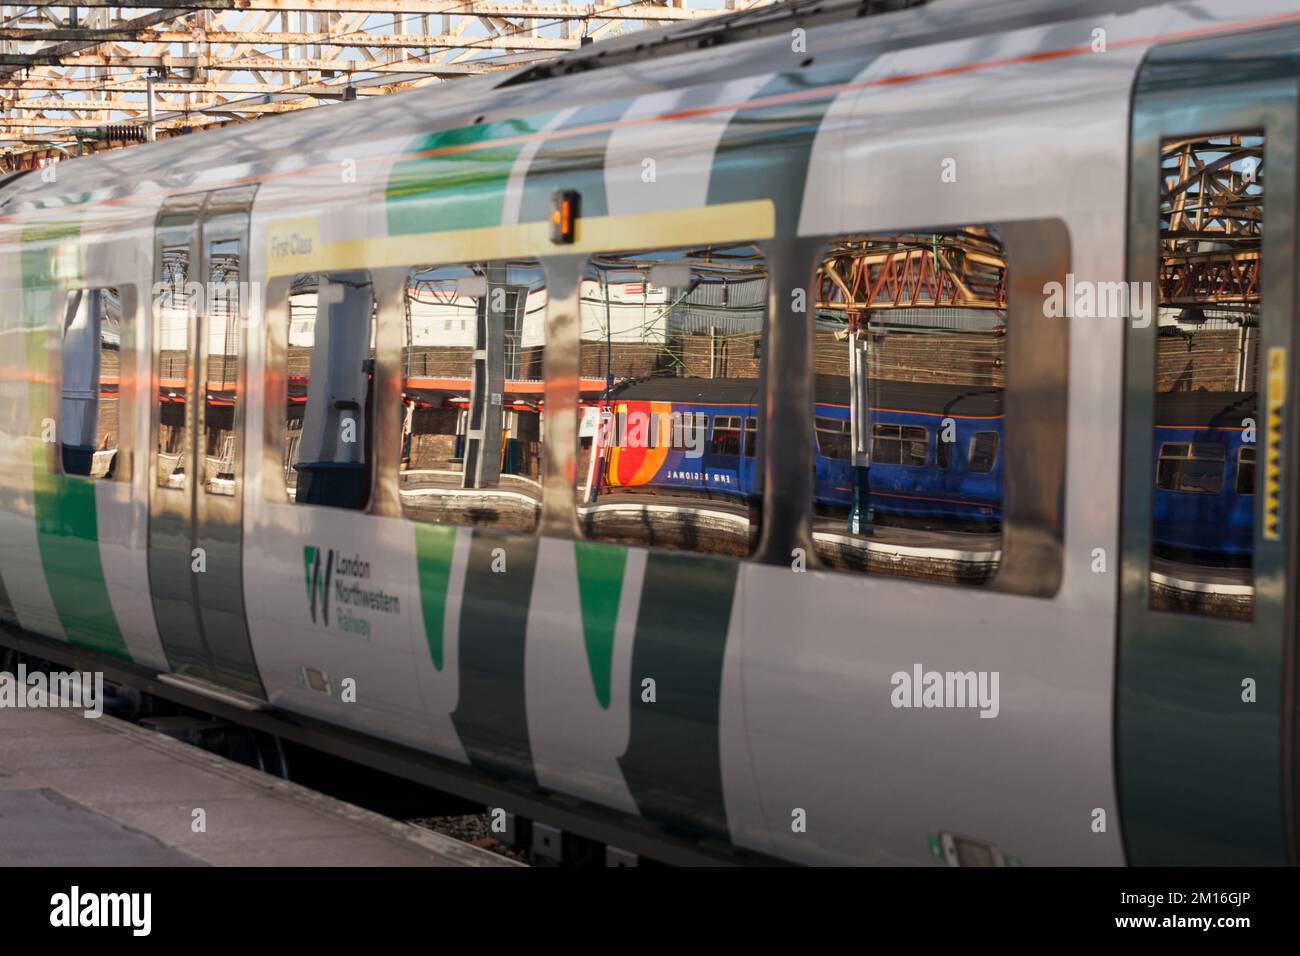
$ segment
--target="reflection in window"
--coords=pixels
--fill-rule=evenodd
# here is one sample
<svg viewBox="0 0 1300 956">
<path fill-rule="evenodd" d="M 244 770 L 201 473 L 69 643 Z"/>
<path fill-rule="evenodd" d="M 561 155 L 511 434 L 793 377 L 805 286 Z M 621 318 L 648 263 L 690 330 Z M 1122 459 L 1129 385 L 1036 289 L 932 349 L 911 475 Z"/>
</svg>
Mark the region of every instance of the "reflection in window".
<svg viewBox="0 0 1300 956">
<path fill-rule="evenodd" d="M 530 531 L 536 526 L 542 498 L 541 470 L 544 416 L 542 364 L 547 304 L 544 272 L 539 262 L 524 260 L 415 268 L 406 284 L 403 361 L 403 403 L 400 496 L 404 514 L 415 519 L 449 524 L 484 525 L 512 531 Z"/>
<path fill-rule="evenodd" d="M 850 457 L 850 422 L 846 419 L 839 419 L 822 416 L 815 416 L 815 432 L 818 455 L 823 458 L 847 461 Z"/>
<path fill-rule="evenodd" d="M 1165 490 L 1196 493 L 1217 494 L 1222 490 L 1225 455 L 1224 445 L 1217 443 L 1166 443 L 1160 448 L 1157 476 L 1157 487 Z"/>
<path fill-rule="evenodd" d="M 1248 133 L 1170 138 L 1162 142 L 1156 363 L 1151 601 L 1152 608 L 1248 619 L 1253 611 L 1253 569 L 1255 460 L 1254 435 L 1265 431 L 1258 417 L 1258 367 L 1264 150 L 1263 136 Z M 1228 463 L 1237 462 L 1235 477 L 1227 478 Z"/>
<path fill-rule="evenodd" d="M 969 472 L 976 474 L 986 474 L 991 472 L 996 462 L 999 442 L 999 433 L 991 431 L 981 431 L 971 436 L 969 445 L 967 465 Z M 946 446 L 950 443 L 940 443 Z"/>
<path fill-rule="evenodd" d="M 313 504 L 361 510 L 368 505 L 373 457 L 371 426 L 374 398 L 375 300 L 368 272 L 354 271 L 323 275 L 297 275 L 290 286 L 287 342 L 285 472 L 290 499 L 300 504 Z"/>
<path fill-rule="evenodd" d="M 879 423 L 874 424 L 872 451 L 872 460 L 877 464 L 887 464 L 902 465 L 909 467 L 923 467 L 926 463 L 928 447 L 928 434 L 926 428 L 918 426 Z"/>
<path fill-rule="evenodd" d="M 191 225 L 165 225 L 158 228 L 158 281 L 154 289 L 154 313 L 156 317 L 156 372 L 158 411 L 158 436 L 156 482 L 161 487 L 179 489 L 186 486 L 186 451 L 189 445 L 187 403 L 190 345 L 190 312 L 197 307 L 198 284 L 191 274 Z"/>
<path fill-rule="evenodd" d="M 233 496 L 235 492 L 235 422 L 239 398 L 238 379 L 242 338 L 240 290 L 240 241 L 236 239 L 221 239 L 208 242 L 208 275 L 205 290 L 207 301 L 205 333 L 207 340 L 207 363 L 206 396 L 203 421 L 204 467 L 202 487 L 209 493 Z"/>
<path fill-rule="evenodd" d="M 711 454 L 717 455 L 738 456 L 740 450 L 741 416 L 715 416 L 712 436 L 710 441 L 709 450 Z"/>
<path fill-rule="evenodd" d="M 757 458 L 758 380 L 762 338 L 768 298 L 768 275 L 761 253 L 751 245 L 702 247 L 596 255 L 587 264 L 580 290 L 581 451 L 577 473 L 580 520 L 587 536 L 602 540 L 739 556 L 748 554 L 756 532 L 761 490 Z"/>
<path fill-rule="evenodd" d="M 1005 384 L 1007 263 L 1000 239 L 992 228 L 969 227 L 945 232 L 848 235 L 832 241 L 822 253 L 815 286 L 814 541 L 822 561 L 835 568 L 963 584 L 983 584 L 993 577 L 1000 559 L 1003 497 L 1002 466 L 997 453 L 1002 433 L 1002 397 Z"/>
<path fill-rule="evenodd" d="M 1238 495 L 1254 495 L 1255 484 L 1256 448 L 1243 444 L 1238 451 L 1238 466 L 1235 490 Z"/>
<path fill-rule="evenodd" d="M 122 319 L 121 301 L 117 289 L 73 290 L 68 297 L 62 331 L 62 403 L 60 429 L 62 466 L 66 474 L 111 479 L 115 477 L 119 438 Z"/>
</svg>

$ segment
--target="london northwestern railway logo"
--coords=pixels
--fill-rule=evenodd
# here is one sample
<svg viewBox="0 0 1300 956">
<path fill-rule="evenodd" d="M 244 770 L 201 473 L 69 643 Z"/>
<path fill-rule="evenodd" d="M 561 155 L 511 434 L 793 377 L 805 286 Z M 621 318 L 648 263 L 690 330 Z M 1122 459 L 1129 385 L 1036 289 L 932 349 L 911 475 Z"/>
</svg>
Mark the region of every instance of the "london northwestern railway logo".
<svg viewBox="0 0 1300 956">
<path fill-rule="evenodd" d="M 399 598 L 372 584 L 370 563 L 358 555 L 346 556 L 334 549 L 305 546 L 303 550 L 306 589 L 312 623 L 331 628 L 331 606 L 333 610 L 333 628 L 369 638 L 371 634 L 371 618 L 363 615 L 369 612 L 400 614 Z"/>
</svg>

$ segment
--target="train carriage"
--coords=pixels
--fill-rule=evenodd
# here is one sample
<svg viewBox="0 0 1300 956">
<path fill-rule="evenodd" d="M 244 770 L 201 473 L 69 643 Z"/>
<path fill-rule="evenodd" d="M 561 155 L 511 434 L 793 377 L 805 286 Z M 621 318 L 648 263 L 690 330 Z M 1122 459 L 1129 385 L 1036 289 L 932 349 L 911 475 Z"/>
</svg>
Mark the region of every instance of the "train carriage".
<svg viewBox="0 0 1300 956">
<path fill-rule="evenodd" d="M 551 63 L 69 161 L 0 186 L 0 645 L 59 660 L 657 859 L 907 864 L 1288 863 L 1296 857 L 1295 387 L 1295 163 L 1300 14 L 1285 0 L 1113 3 L 797 2 L 584 47 Z M 585 408 L 639 410 L 668 412 L 669 446 L 603 446 Z M 998 675 L 998 701 L 897 693 L 929 675 Z M 672 413 L 709 418 L 698 466 L 671 445 Z"/>
</svg>

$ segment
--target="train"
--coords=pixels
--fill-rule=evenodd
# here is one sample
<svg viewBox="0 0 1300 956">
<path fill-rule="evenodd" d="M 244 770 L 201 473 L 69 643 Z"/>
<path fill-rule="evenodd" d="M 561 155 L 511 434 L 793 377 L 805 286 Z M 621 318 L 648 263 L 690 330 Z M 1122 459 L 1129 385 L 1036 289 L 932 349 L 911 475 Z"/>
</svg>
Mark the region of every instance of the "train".
<svg viewBox="0 0 1300 956">
<path fill-rule="evenodd" d="M 1294 168 L 1300 16 L 1291 0 L 795 1 L 590 44 L 543 63 L 78 158 L 0 180 L 0 643 L 414 779 L 599 844 L 656 860 L 834 865 L 1277 865 L 1297 860 L 1295 414 Z M 727 423 L 701 466 L 673 463 L 671 443 L 607 463 L 584 408 L 642 402 Z M 897 429 L 855 490 L 852 414 Z M 1050 289 L 1153 289 L 1131 310 L 1101 314 L 1107 295 L 1053 311 Z M 854 402 L 857 370 L 887 360 L 891 377 L 879 403 Z M 934 432 L 944 416 L 956 422 L 948 470 L 935 468 Z M 874 509 L 925 527 L 849 521 L 865 490 Z M 944 570 L 964 561 L 986 566 L 973 584 Z M 986 543 L 967 549 L 951 535 L 976 531 Z"/>
<path fill-rule="evenodd" d="M 938 522 L 971 531 L 998 527 L 1002 518 L 1002 417 L 998 391 L 889 382 L 872 392 L 870 410 L 873 439 L 865 495 L 855 502 L 856 480 L 850 447 L 849 394 L 838 380 L 818 381 L 814 420 L 814 504 L 833 514 L 848 515 L 863 502 L 882 520 Z M 1233 566 L 1249 561 L 1252 545 L 1252 502 L 1255 492 L 1255 442 L 1248 424 L 1257 416 L 1253 393 L 1172 392 L 1162 396 L 1157 427 L 1161 437 L 1151 469 L 1155 493 L 1154 540 L 1160 551 L 1209 566 Z M 625 429 L 611 433 L 620 458 L 601 458 L 600 488 L 625 490 L 703 490 L 710 496 L 750 501 L 758 488 L 754 468 L 757 407 L 747 393 L 730 402 L 695 403 L 684 393 L 700 388 L 688 378 L 662 384 L 649 380 L 618 388 L 603 405 L 583 406 L 611 416 L 649 415 L 651 406 L 667 408 L 665 414 L 699 423 L 699 454 L 676 448 L 648 470 L 628 461 L 640 449 Z M 895 434 L 908 440 L 906 451 L 899 451 Z"/>
</svg>

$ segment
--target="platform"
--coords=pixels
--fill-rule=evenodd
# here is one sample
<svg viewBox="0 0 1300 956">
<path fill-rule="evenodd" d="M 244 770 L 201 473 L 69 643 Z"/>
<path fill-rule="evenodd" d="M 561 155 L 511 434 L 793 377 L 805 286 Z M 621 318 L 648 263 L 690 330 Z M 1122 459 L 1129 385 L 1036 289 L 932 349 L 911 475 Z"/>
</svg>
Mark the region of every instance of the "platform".
<svg viewBox="0 0 1300 956">
<path fill-rule="evenodd" d="M 271 866 L 515 866 L 513 861 L 454 839 L 370 812 L 107 715 L 91 720 L 72 710 L 0 708 L 0 866 L 266 865 Z M 195 832 L 195 809 L 203 809 L 205 831 Z"/>
</svg>

